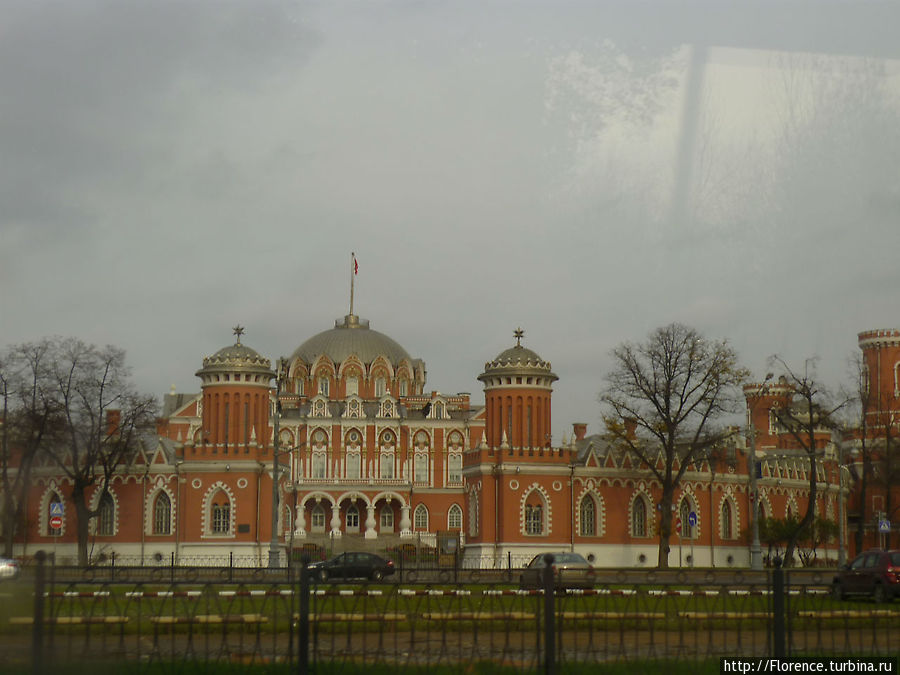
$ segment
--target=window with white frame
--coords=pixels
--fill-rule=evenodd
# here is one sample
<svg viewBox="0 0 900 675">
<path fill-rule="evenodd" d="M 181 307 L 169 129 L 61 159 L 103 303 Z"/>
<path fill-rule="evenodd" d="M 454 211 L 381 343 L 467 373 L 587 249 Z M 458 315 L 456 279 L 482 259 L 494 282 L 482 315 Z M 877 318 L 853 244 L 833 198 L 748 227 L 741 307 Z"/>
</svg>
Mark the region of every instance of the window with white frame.
<svg viewBox="0 0 900 675">
<path fill-rule="evenodd" d="M 474 537 L 478 536 L 480 519 L 479 514 L 479 502 L 477 493 L 474 490 L 469 493 L 468 504 L 469 505 L 468 512 L 468 531 L 470 536 Z"/>
<path fill-rule="evenodd" d="M 727 499 L 722 502 L 721 513 L 721 530 L 723 539 L 732 539 L 734 535 L 733 520 L 733 514 L 730 502 Z"/>
<path fill-rule="evenodd" d="M 318 394 L 324 396 L 329 396 L 330 382 L 328 376 L 324 375 L 320 375 L 317 382 L 318 382 L 317 386 Z"/>
<path fill-rule="evenodd" d="M 356 375 L 346 377 L 345 384 L 346 396 L 358 395 L 359 391 L 359 379 Z"/>
<path fill-rule="evenodd" d="M 453 453 L 448 456 L 448 482 L 452 484 L 458 484 L 462 483 L 462 455 L 458 453 Z"/>
<path fill-rule="evenodd" d="M 414 529 L 417 531 L 428 531 L 428 511 L 424 504 L 419 504 L 414 511 Z"/>
<path fill-rule="evenodd" d="M 316 478 L 320 479 L 326 477 L 326 452 L 314 452 L 312 456 L 312 478 Z"/>
<path fill-rule="evenodd" d="M 169 496 L 166 492 L 161 490 L 156 495 L 153 506 L 153 534 L 163 535 L 167 535 L 171 533 L 171 500 Z"/>
<path fill-rule="evenodd" d="M 227 495 L 223 491 L 219 491 L 212 500 L 210 510 L 211 533 L 221 535 L 230 533 L 231 525 L 231 516 L 230 501 Z"/>
<path fill-rule="evenodd" d="M 399 381 L 399 396 L 404 397 L 408 395 L 408 381 L 404 378 Z"/>
<path fill-rule="evenodd" d="M 356 505 L 352 505 L 347 508 L 345 516 L 345 522 L 346 532 L 351 533 L 359 533 L 360 517 L 359 508 Z"/>
<path fill-rule="evenodd" d="M 360 479 L 360 451 L 348 451 L 346 457 L 346 469 L 345 474 L 347 479 Z"/>
<path fill-rule="evenodd" d="M 428 454 L 423 452 L 417 452 L 414 456 L 414 480 L 418 483 L 424 483 L 428 481 L 429 467 L 428 468 L 429 459 Z"/>
<path fill-rule="evenodd" d="M 386 389 L 386 378 L 380 376 L 375 379 L 375 397 L 379 398 L 385 395 Z"/>
<path fill-rule="evenodd" d="M 394 452 L 382 452 L 380 456 L 379 469 L 380 467 L 379 476 L 382 479 L 393 479 L 395 474 L 394 469 Z"/>
<path fill-rule="evenodd" d="M 105 492 L 101 498 L 98 507 L 98 512 L 96 530 L 96 534 L 100 536 L 111 536 L 114 534 L 115 520 L 115 502 L 109 492 Z"/>
<path fill-rule="evenodd" d="M 457 505 L 453 503 L 448 512 L 448 529 L 455 530 L 462 530 L 462 517 L 463 519 L 462 509 Z"/>
<path fill-rule="evenodd" d="M 691 505 L 687 498 L 681 500 L 681 503 L 679 509 L 679 516 L 681 523 L 681 534 L 682 538 L 690 539 L 694 538 L 694 529 L 690 524 L 690 513 L 693 511 Z"/>
<path fill-rule="evenodd" d="M 296 394 L 300 395 L 300 396 L 304 395 L 304 379 L 301 375 L 301 377 L 297 377 L 294 381 L 294 386 Z"/>
<path fill-rule="evenodd" d="M 311 531 L 315 533 L 321 533 L 325 531 L 326 523 L 326 515 L 324 507 L 320 504 L 316 504 L 311 513 Z"/>
<path fill-rule="evenodd" d="M 646 503 L 642 497 L 636 497 L 633 502 L 632 507 L 632 522 L 631 524 L 632 536 L 637 537 L 646 537 L 648 532 L 647 527 L 647 510 Z"/>
<path fill-rule="evenodd" d="M 593 499 L 590 495 L 585 495 L 581 502 L 580 509 L 580 532 L 582 536 L 595 536 L 597 532 L 596 521 L 596 505 Z"/>
<path fill-rule="evenodd" d="M 380 530 L 383 533 L 389 533 L 394 531 L 394 510 L 389 506 L 383 506 L 379 514 Z"/>
<path fill-rule="evenodd" d="M 525 523 L 525 534 L 530 535 L 539 535 L 543 534 L 543 504 L 538 502 L 533 502 L 525 505 L 524 519 Z"/>
</svg>

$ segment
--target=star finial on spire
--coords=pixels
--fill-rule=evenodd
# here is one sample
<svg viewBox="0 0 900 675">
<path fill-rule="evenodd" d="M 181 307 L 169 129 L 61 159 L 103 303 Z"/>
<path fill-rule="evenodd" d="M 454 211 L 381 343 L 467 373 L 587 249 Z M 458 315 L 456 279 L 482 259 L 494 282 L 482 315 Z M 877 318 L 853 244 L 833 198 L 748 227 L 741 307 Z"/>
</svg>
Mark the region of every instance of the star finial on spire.
<svg viewBox="0 0 900 675">
<path fill-rule="evenodd" d="M 524 335 L 524 330 L 522 330 L 519 326 L 514 332 L 514 336 L 516 340 L 517 344 L 516 345 L 517 347 L 521 346 L 520 342 Z"/>
<path fill-rule="evenodd" d="M 233 329 L 234 334 L 237 339 L 237 344 L 240 345 L 241 343 L 241 336 L 245 331 L 244 327 L 243 327 L 238 324 Z"/>
</svg>

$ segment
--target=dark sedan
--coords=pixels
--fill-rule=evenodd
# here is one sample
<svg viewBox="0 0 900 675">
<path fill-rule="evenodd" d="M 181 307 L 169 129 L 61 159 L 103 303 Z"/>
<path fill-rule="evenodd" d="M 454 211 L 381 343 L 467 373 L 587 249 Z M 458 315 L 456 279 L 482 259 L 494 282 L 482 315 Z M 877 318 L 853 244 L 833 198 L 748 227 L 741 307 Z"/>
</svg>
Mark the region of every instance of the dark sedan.
<svg viewBox="0 0 900 675">
<path fill-rule="evenodd" d="M 376 582 L 394 573 L 394 565 L 392 561 L 371 553 L 361 552 L 345 552 L 325 561 L 309 564 L 308 568 L 313 578 L 323 582 L 333 579 L 368 579 Z"/>
</svg>

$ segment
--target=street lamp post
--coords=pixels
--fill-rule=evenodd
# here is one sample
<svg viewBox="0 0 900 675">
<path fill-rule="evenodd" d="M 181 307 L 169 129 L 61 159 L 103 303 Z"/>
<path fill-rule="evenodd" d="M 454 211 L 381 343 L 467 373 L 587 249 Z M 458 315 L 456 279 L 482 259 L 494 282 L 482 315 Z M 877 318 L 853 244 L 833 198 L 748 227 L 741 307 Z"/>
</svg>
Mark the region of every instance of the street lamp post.
<svg viewBox="0 0 900 675">
<path fill-rule="evenodd" d="M 271 533 L 268 568 L 281 568 L 278 538 L 278 518 L 279 506 L 278 483 L 279 467 L 281 403 L 280 396 L 283 382 L 286 378 L 286 363 L 284 358 L 279 358 L 276 371 L 276 384 L 275 411 L 273 423 L 273 457 L 272 490 Z"/>
<path fill-rule="evenodd" d="M 752 570 L 763 570 L 761 542 L 759 536 L 759 500 L 756 465 L 756 430 L 753 424 L 752 415 L 759 397 L 763 394 L 766 388 L 766 383 L 773 377 L 773 373 L 768 373 L 764 381 L 753 394 L 753 404 L 749 407 L 750 413 L 748 420 L 748 434 L 750 441 L 750 450 L 748 458 L 749 485 L 751 498 L 750 519 L 752 541 L 750 549 L 750 565 Z"/>
</svg>

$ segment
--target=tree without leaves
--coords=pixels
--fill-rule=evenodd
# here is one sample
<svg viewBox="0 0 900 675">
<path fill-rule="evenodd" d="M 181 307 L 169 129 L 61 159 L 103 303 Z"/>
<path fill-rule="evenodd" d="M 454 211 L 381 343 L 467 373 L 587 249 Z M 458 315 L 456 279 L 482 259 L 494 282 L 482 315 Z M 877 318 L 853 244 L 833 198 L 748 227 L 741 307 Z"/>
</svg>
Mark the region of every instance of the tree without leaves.
<svg viewBox="0 0 900 675">
<path fill-rule="evenodd" d="M 806 531 L 813 526 L 816 515 L 817 483 L 817 459 L 832 431 L 837 427 L 836 413 L 848 403 L 846 398 L 834 404 L 831 394 L 815 379 L 814 360 L 807 358 L 803 374 L 794 373 L 780 357 L 774 356 L 769 361 L 786 372 L 784 382 L 793 390 L 789 405 L 772 407 L 772 412 L 779 426 L 786 431 L 804 453 L 808 462 L 809 485 L 806 511 L 788 538 L 785 549 L 784 564 L 791 565 L 797 544 Z"/>
<path fill-rule="evenodd" d="M 867 520 L 867 502 L 873 474 L 873 459 L 872 446 L 869 442 L 869 432 L 868 417 L 864 412 L 871 408 L 873 395 L 868 388 L 865 365 L 862 355 L 857 352 L 851 360 L 855 381 L 854 403 L 859 417 L 852 422 L 858 422 L 858 428 L 859 434 L 857 447 L 861 464 L 861 469 L 854 471 L 853 476 L 856 482 L 856 492 L 859 502 L 859 514 L 854 535 L 855 539 L 855 548 L 857 552 L 863 551 L 865 527 Z"/>
<path fill-rule="evenodd" d="M 47 389 L 50 344 L 47 340 L 11 346 L 0 357 L 0 395 L 2 399 L 2 425 L 0 429 L 0 486 L 2 490 L 2 523 L 4 556 L 12 556 L 14 538 L 19 527 L 23 522 L 26 496 L 31 483 L 32 468 L 41 451 L 58 437 L 61 426 L 60 407 Z"/>
<path fill-rule="evenodd" d="M 88 564 L 89 521 L 99 514 L 99 504 L 108 491 L 113 474 L 133 455 L 138 446 L 140 434 L 153 428 L 156 407 L 153 398 L 140 395 L 131 386 L 123 350 L 110 346 L 99 348 L 76 339 L 57 339 L 51 341 L 52 364 L 49 375 L 52 394 L 60 407 L 62 416 L 62 432 L 58 441 L 47 452 L 72 485 L 70 498 L 75 508 L 79 564 Z M 108 414 L 117 410 L 117 421 L 108 425 Z"/>
<path fill-rule="evenodd" d="M 661 485 L 658 567 L 668 568 L 669 539 L 672 534 L 672 509 L 675 493 L 688 466 L 734 433 L 731 429 L 715 426 L 720 417 L 737 411 L 742 400 L 738 388 L 749 373 L 738 365 L 736 353 L 725 341 L 709 341 L 695 330 L 680 324 L 674 323 L 651 332 L 646 342 L 636 345 L 627 342 L 613 349 L 614 368 L 606 377 L 607 385 L 599 399 L 611 412 L 606 417 L 606 427 L 613 437 L 633 454 Z M 623 423 L 632 419 L 636 427 L 635 434 Z"/>
</svg>

